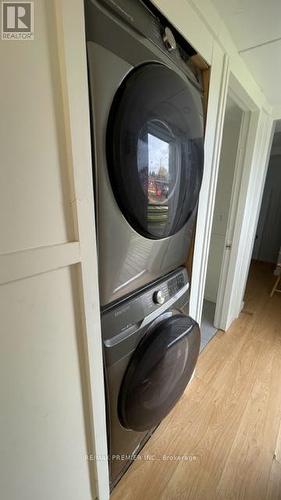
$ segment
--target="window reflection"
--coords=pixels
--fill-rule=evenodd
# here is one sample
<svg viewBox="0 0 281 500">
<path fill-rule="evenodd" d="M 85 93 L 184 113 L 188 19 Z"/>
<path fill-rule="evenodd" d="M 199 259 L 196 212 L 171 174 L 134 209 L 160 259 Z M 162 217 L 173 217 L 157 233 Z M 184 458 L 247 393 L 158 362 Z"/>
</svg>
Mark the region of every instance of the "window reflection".
<svg viewBox="0 0 281 500">
<path fill-rule="evenodd" d="M 163 202 L 168 198 L 169 190 L 169 144 L 148 132 L 148 200 L 150 204 L 158 204 Z"/>
<path fill-rule="evenodd" d="M 153 232 L 157 232 L 162 233 L 169 220 L 169 212 L 171 208 L 171 197 L 173 193 L 176 181 L 177 173 L 177 164 L 175 156 L 175 140 L 172 132 L 164 123 L 159 120 L 153 120 L 147 123 L 144 129 L 141 133 L 138 142 L 138 168 L 140 181 L 147 200 L 147 211 L 146 216 L 147 222 L 147 226 L 153 227 Z"/>
</svg>

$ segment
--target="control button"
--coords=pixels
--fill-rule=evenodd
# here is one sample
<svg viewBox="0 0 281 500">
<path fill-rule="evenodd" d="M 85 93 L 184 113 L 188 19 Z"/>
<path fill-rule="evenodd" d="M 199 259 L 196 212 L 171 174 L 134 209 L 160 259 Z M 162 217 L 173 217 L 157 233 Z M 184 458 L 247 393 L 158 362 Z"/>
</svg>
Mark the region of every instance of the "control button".
<svg viewBox="0 0 281 500">
<path fill-rule="evenodd" d="M 155 292 L 154 291 L 153 297 L 153 301 L 157 304 L 158 304 L 162 305 L 165 301 L 165 297 L 162 291 L 160 290 Z"/>
<path fill-rule="evenodd" d="M 164 33 L 163 36 L 163 40 L 164 44 L 168 51 L 170 51 L 175 50 L 177 46 L 176 41 L 172 32 L 169 27 L 165 27 Z"/>
</svg>

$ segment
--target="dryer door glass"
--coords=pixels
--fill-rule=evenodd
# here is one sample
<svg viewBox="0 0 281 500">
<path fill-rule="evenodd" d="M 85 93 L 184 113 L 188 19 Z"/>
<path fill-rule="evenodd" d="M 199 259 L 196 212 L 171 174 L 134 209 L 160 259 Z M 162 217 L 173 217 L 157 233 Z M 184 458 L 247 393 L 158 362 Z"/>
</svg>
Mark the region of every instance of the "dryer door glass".
<svg viewBox="0 0 281 500">
<path fill-rule="evenodd" d="M 201 96 L 188 80 L 165 66 L 157 63 L 150 63 L 142 66 L 132 71 L 121 86 L 115 97 L 110 114 L 107 133 L 107 159 L 109 176 L 114 194 L 119 206 L 128 222 L 142 235 L 155 239 L 167 237 L 179 231 L 189 219 L 197 204 L 203 171 L 203 129 Z"/>
<path fill-rule="evenodd" d="M 177 314 L 169 318 L 159 322 L 144 337 L 133 354 L 124 377 L 119 394 L 118 407 L 120 421 L 125 428 L 137 431 L 143 431 L 151 429 L 160 423 L 173 407 L 184 391 L 194 371 L 200 348 L 200 331 L 198 325 L 191 318 L 181 314 Z"/>
</svg>

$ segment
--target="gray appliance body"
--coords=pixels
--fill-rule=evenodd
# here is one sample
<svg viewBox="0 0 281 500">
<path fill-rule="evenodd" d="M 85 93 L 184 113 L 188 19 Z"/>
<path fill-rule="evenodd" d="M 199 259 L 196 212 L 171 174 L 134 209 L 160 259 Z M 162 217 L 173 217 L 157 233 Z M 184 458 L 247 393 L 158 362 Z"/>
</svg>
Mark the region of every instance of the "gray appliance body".
<svg viewBox="0 0 281 500">
<path fill-rule="evenodd" d="M 115 135 L 127 125 L 122 122 L 122 107 L 116 112 L 118 116 L 113 124 L 112 137 L 108 131 L 109 118 L 113 114 L 112 107 L 120 88 L 124 87 L 124 101 L 129 92 L 131 81 L 137 86 L 142 77 L 148 87 L 135 98 L 129 99 L 127 108 L 124 112 L 124 120 L 129 123 L 131 114 L 140 115 L 149 99 L 149 71 L 160 74 L 158 82 L 152 74 L 151 108 L 153 113 L 157 107 L 165 109 L 163 118 L 151 119 L 145 137 L 138 138 L 140 145 L 152 137 L 168 151 L 176 150 L 176 134 L 169 125 L 169 109 L 186 121 L 189 132 L 189 143 L 200 142 L 200 158 L 198 162 L 198 178 L 196 182 L 201 184 L 203 161 L 203 124 L 202 95 L 200 85 L 182 58 L 177 47 L 169 53 L 163 41 L 163 28 L 142 3 L 136 0 L 85 0 L 85 11 L 92 128 L 93 160 L 99 269 L 100 302 L 103 307 L 133 292 L 176 269 L 185 262 L 192 235 L 196 209 L 193 202 L 192 212 L 186 217 L 181 206 L 188 187 L 182 184 L 194 181 L 175 174 L 173 181 L 167 172 L 172 159 L 159 159 L 165 163 L 162 171 L 173 187 L 168 187 L 160 179 L 160 166 L 157 172 L 146 174 L 146 180 L 152 187 L 155 206 L 150 205 L 144 215 L 140 214 L 139 194 L 133 185 L 124 187 L 125 195 L 120 191 L 119 200 L 114 191 L 114 179 L 109 177 L 113 167 L 108 152 Z M 138 230 L 137 223 L 132 223 L 126 215 L 126 197 L 131 193 L 139 218 L 143 216 L 146 224 L 149 218 L 155 234 L 146 234 L 145 230 Z M 153 99 L 157 99 L 157 84 L 160 91 L 165 86 L 166 74 L 168 79 L 177 79 L 175 89 L 171 84 L 170 95 L 165 94 L 166 103 L 159 102 L 153 111 Z M 176 218 L 181 218 L 182 224 L 172 231 L 161 232 L 166 219 L 170 225 L 168 212 L 173 213 L 173 203 L 178 205 Z M 190 96 L 184 107 L 178 91 L 179 86 Z M 186 154 L 186 159 L 191 154 L 189 150 L 185 153 L 176 151 L 178 165 L 182 160 L 181 155 Z M 124 147 L 130 132 L 125 131 Z M 126 184 L 126 173 L 120 183 Z M 132 162 L 127 158 L 129 172 Z M 120 173 L 124 164 L 120 158 Z M 131 211 L 135 210 L 132 198 Z M 197 168 L 195 158 L 193 169 Z M 119 165 L 115 169 L 117 177 Z M 164 187 L 158 188 L 161 181 Z M 165 197 L 171 201 L 162 201 Z M 157 195 L 160 201 L 156 204 Z M 120 208 L 124 200 L 125 206 Z M 152 155 L 149 161 L 153 162 Z"/>
<path fill-rule="evenodd" d="M 108 438 L 110 465 L 110 483 L 113 488 L 162 419 L 166 416 L 182 394 L 194 371 L 200 349 L 200 331 L 198 325 L 188 316 L 189 284 L 186 268 L 180 268 L 162 279 L 114 305 L 104 310 L 101 317 L 103 337 L 107 400 Z M 156 302 L 162 296 L 162 305 Z"/>
</svg>

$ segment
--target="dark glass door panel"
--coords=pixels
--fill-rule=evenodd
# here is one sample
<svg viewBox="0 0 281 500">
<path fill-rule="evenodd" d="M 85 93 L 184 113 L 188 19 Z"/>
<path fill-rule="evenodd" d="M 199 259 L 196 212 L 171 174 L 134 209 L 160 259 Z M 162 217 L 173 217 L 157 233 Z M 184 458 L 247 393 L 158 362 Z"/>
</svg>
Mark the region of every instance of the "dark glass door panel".
<svg viewBox="0 0 281 500">
<path fill-rule="evenodd" d="M 142 339 L 132 357 L 122 383 L 118 403 L 119 417 L 123 427 L 137 431 L 143 431 L 151 429 L 158 424 L 169 412 L 183 393 L 193 373 L 199 353 L 200 345 L 200 331 L 198 325 L 191 318 L 181 314 L 177 314 L 157 323 L 155 327 Z"/>
<path fill-rule="evenodd" d="M 180 230 L 190 217 L 197 204 L 203 171 L 203 132 L 200 114 L 200 99 L 196 90 L 176 73 L 161 64 L 151 63 L 142 66 L 134 70 L 123 83 L 117 93 L 111 110 L 107 134 L 107 149 L 108 169 L 113 191 L 119 206 L 128 222 L 140 233 L 147 237 L 158 239 L 170 236 Z"/>
</svg>

